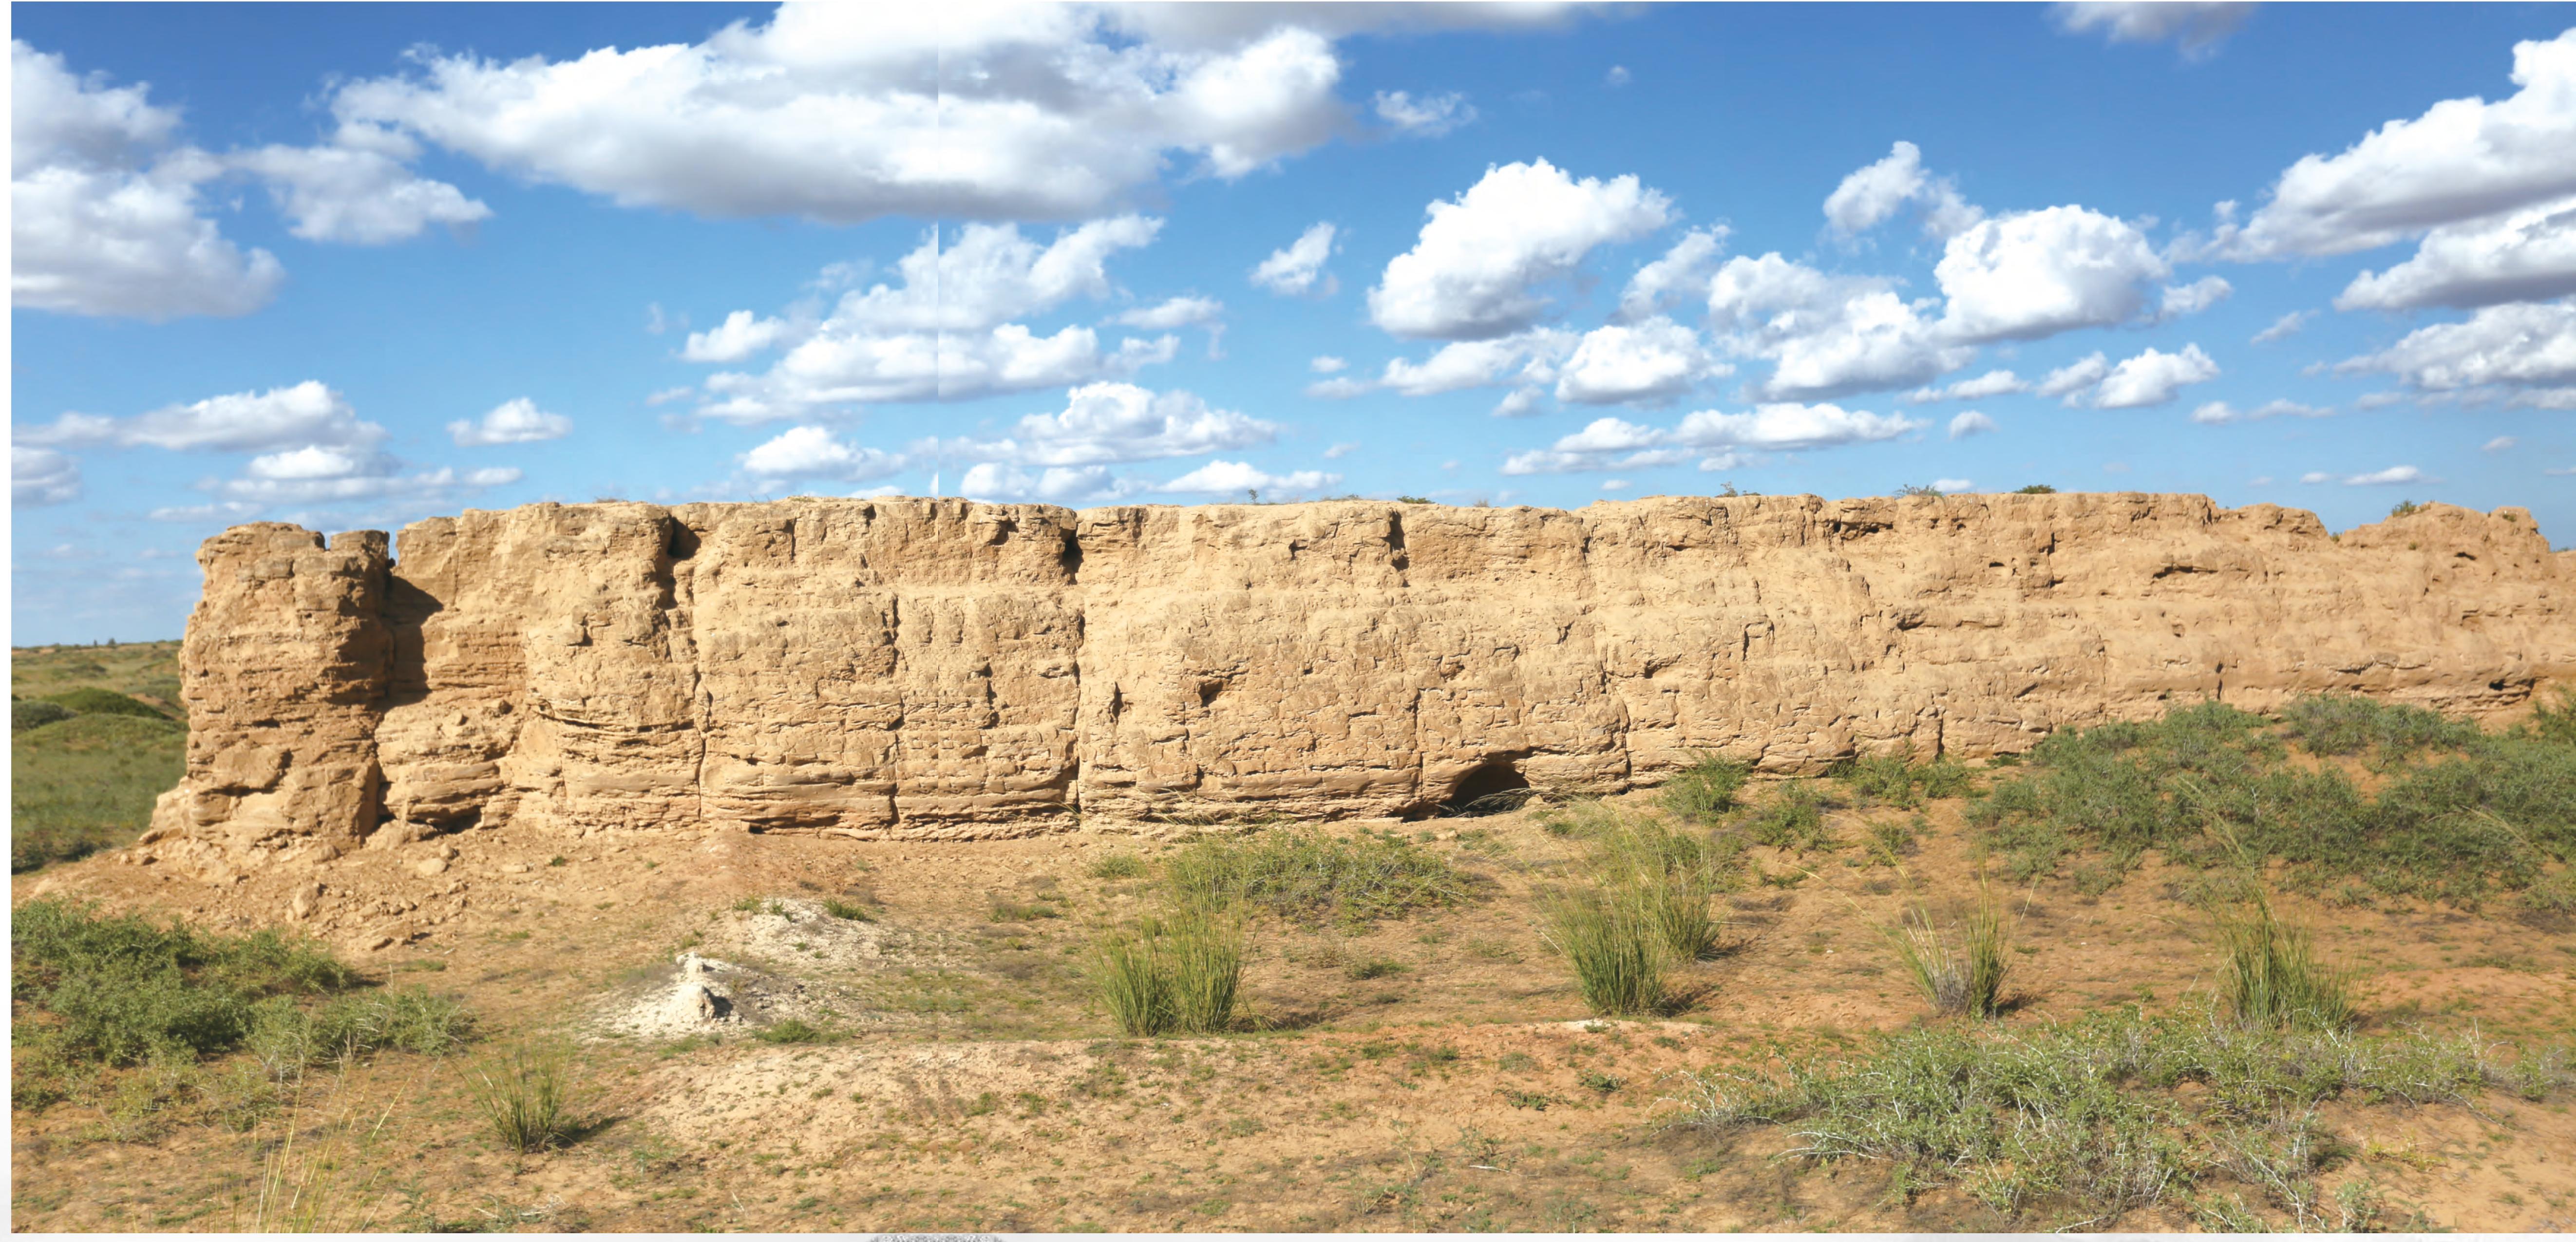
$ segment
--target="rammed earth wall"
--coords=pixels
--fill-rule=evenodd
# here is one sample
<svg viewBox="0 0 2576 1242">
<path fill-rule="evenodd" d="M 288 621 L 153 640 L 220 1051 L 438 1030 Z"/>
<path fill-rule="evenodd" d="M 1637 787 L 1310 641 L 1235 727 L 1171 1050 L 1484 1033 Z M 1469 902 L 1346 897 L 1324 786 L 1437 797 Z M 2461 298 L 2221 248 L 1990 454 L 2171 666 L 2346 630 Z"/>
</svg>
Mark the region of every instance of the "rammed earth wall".
<svg viewBox="0 0 2576 1242">
<path fill-rule="evenodd" d="M 917 499 L 535 506 L 422 521 L 387 539 L 263 523 L 229 529 L 200 550 L 207 581 L 181 656 L 192 726 L 187 776 L 156 813 L 155 836 L 191 836 L 241 857 L 344 849 L 383 831 L 404 837 L 515 821 L 579 831 L 816 831 L 864 836 L 1009 837 L 1069 825 L 1077 814 L 1117 819 L 1402 816 L 1499 784 L 1616 792 L 1714 751 L 1787 773 L 1890 747 L 1971 757 L 2025 749 L 2047 732 L 2211 697 L 2258 710 L 2313 690 L 2350 690 L 2472 715 L 2518 707 L 2540 686 L 2576 677 L 2576 553 L 2552 553 L 2526 512 L 2437 507 L 2331 537 L 2309 512 L 2176 495 L 2068 494 L 1827 501 L 1812 497 L 1658 498 L 1565 511 L 1342 502 L 1265 506 L 1065 508 Z"/>
</svg>

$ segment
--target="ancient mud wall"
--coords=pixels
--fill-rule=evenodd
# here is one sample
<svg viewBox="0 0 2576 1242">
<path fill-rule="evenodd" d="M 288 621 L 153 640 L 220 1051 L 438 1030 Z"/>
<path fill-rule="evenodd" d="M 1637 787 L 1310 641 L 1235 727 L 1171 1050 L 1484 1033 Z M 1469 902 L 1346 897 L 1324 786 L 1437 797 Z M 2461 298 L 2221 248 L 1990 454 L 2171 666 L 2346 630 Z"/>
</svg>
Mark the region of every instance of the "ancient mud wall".
<svg viewBox="0 0 2576 1242">
<path fill-rule="evenodd" d="M 1606 792 L 1654 781 L 1703 750 L 1791 773 L 1898 746 L 1971 758 L 2026 748 L 2048 731 L 2211 697 L 2258 710 L 2312 690 L 2352 690 L 2466 714 L 2499 712 L 2576 673 L 2576 553 L 2552 553 L 2526 513 L 2437 507 L 2331 538 L 2311 514 L 2266 505 L 2226 511 L 2195 495 L 2087 494 L 1826 501 L 1811 497 L 1658 498 L 1564 511 L 1341 502 L 1269 506 L 1066 508 L 920 499 L 540 506 L 425 520 L 400 533 L 319 534 L 279 523 L 234 527 L 202 547 L 206 586 L 181 655 L 192 728 L 187 777 L 159 806 L 154 833 L 219 844 L 242 861 L 517 821 L 577 832 L 821 831 L 866 836 L 1002 836 L 1069 826 L 1077 814 L 1121 820 L 1403 815 L 1505 783 Z"/>
</svg>

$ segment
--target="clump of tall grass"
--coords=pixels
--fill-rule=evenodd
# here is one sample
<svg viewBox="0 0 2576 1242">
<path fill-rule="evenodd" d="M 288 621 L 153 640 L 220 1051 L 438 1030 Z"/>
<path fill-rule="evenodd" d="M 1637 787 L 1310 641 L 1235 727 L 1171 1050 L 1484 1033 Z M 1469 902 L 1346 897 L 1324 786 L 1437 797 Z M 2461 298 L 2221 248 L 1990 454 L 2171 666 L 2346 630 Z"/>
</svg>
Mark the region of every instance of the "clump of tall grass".
<svg viewBox="0 0 2576 1242">
<path fill-rule="evenodd" d="M 1713 823 L 1737 809 L 1736 795 L 1749 777 L 1750 764 L 1720 756 L 1694 753 L 1692 764 L 1666 782 L 1659 793 L 1659 800 L 1667 811 L 1686 822 Z"/>
<path fill-rule="evenodd" d="M 1990 1017 L 1999 1011 L 2004 981 L 2009 969 L 2010 922 L 2002 902 L 1990 887 L 1981 884 L 1977 894 L 1947 927 L 1935 919 L 1927 901 L 1917 897 L 1896 926 L 1881 929 L 1906 972 L 1938 1014 Z"/>
<path fill-rule="evenodd" d="M 2226 1011 L 2241 1023 L 2254 1026 L 2337 1031 L 2350 1026 L 2354 1018 L 2349 972 L 2327 964 L 2317 953 L 2308 927 L 2277 915 L 2267 897 L 2257 891 L 2240 903 L 2217 908 L 2216 929 L 2222 957 L 2218 977 L 2219 996 Z"/>
<path fill-rule="evenodd" d="M 579 1128 L 574 1112 L 573 1050 L 567 1041 L 543 1040 L 518 1044 L 501 1050 L 466 1069 L 465 1085 L 473 1104 L 497 1140 L 514 1151 L 529 1153 L 556 1146 L 570 1139 Z"/>
<path fill-rule="evenodd" d="M 1675 957 L 1653 912 L 1632 895 L 1595 887 L 1552 894 L 1543 904 L 1546 942 L 1569 961 L 1585 1004 L 1597 1015 L 1612 1016 L 1658 1013 L 1670 1007 L 1673 998 L 1665 979 Z"/>
<path fill-rule="evenodd" d="M 1470 891 L 1470 879 L 1438 855 L 1392 833 L 1361 832 L 1343 837 L 1307 827 L 1266 831 L 1243 838 L 1202 838 L 1173 853 L 1165 863 L 1165 881 L 1180 906 L 1217 909 L 1243 902 L 1285 917 L 1360 923 L 1463 901 Z"/>
<path fill-rule="evenodd" d="M 1631 907 L 1644 924 L 1653 928 L 1675 960 L 1688 961 L 1711 955 L 1716 948 L 1724 925 L 1712 909 L 1715 896 L 1730 886 L 1733 859 L 1727 850 L 1708 838 L 1676 831 L 1658 819 L 1630 815 L 1596 836 L 1591 864 L 1595 877 L 1614 903 Z"/>
<path fill-rule="evenodd" d="M 1148 872 L 1148 865 L 1145 859 L 1137 853 L 1121 850 L 1104 855 L 1092 861 L 1087 868 L 1087 874 L 1096 879 L 1114 880 L 1140 878 Z"/>
<path fill-rule="evenodd" d="M 1245 953 L 1244 929 L 1238 919 L 1205 907 L 1186 907 L 1174 913 L 1144 919 L 1133 933 L 1111 934 L 1098 945 L 1091 970 L 1095 991 L 1122 1034 L 1137 1036 L 1210 1033 L 1229 1029 L 1235 1013 Z"/>
</svg>

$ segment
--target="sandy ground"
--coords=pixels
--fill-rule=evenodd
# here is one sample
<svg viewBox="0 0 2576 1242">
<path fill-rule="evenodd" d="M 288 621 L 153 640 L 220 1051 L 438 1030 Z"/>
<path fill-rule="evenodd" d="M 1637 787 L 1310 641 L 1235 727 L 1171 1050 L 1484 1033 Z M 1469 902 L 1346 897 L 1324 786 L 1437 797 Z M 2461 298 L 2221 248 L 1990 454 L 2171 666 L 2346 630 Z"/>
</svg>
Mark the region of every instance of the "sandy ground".
<svg viewBox="0 0 2576 1242">
<path fill-rule="evenodd" d="M 1873 928 L 1896 918 L 1907 882 L 1934 893 L 1964 892 L 1973 868 L 1955 803 L 1943 803 L 1902 874 L 1845 851 L 1759 858 L 1782 882 L 1731 896 L 1726 953 L 1689 971 L 1699 1003 L 1670 1021 L 1593 1023 L 1539 934 L 1532 894 L 1564 874 L 1579 849 L 1522 814 L 1401 826 L 1482 880 L 1476 901 L 1360 928 L 1257 923 L 1246 976 L 1251 1029 L 1218 1038 L 1118 1040 L 1083 986 L 1082 956 L 1099 930 L 1150 907 L 1152 880 L 1091 878 L 1102 856 L 1167 850 L 1170 842 L 1108 829 L 999 842 L 875 842 L 741 835 L 704 840 L 492 831 L 352 854 L 306 875 L 195 875 L 144 848 L 20 878 L 14 899 L 69 892 L 221 927 L 294 926 L 336 944 L 370 971 L 460 995 L 499 1041 L 544 1031 L 578 1038 L 591 1130 L 563 1150 L 524 1158 L 496 1148 L 466 1105 L 459 1061 L 393 1056 L 312 1082 L 306 1106 L 245 1133 L 193 1124 L 130 1128 L 115 1142 L 94 1104 L 13 1114 L 14 1216 L 20 1229 L 224 1229 L 253 1220 L 261 1167 L 287 1135 L 339 1157 L 333 1224 L 382 1228 L 679 1229 L 1554 1230 L 1987 1229 L 2011 1226 L 1952 1190 L 1892 1197 L 1884 1166 L 1775 1161 L 1787 1138 L 1759 1128 L 1723 1137 L 1667 1125 L 1682 1072 L 1862 1046 L 1869 1034 L 1927 1020 Z M 2576 931 L 2488 913 L 2292 900 L 2334 957 L 2361 968 L 2372 1028 L 2424 1021 L 2508 1040 L 2562 1039 L 2576 1029 Z M 2566 1099 L 2536 1105 L 2490 1096 L 2479 1109 L 2335 1106 L 2324 1118 L 2353 1148 L 2326 1182 L 2366 1175 L 2426 1226 L 2540 1232 L 2576 1226 L 2576 1125 Z M 2209 931 L 2184 898 L 2195 876 L 2151 867 L 2098 899 L 2053 882 L 2012 894 L 2018 929 L 2009 1023 L 2042 1022 L 2129 1002 L 2163 1008 L 2208 986 Z M 694 980 L 727 1002 L 719 1021 L 691 1022 L 670 1004 Z M 835 1032 L 825 1044 L 763 1043 L 755 1032 L 790 1017 Z M 2119 1222 L 2146 1230 L 2188 1225 L 2171 1211 Z"/>
</svg>

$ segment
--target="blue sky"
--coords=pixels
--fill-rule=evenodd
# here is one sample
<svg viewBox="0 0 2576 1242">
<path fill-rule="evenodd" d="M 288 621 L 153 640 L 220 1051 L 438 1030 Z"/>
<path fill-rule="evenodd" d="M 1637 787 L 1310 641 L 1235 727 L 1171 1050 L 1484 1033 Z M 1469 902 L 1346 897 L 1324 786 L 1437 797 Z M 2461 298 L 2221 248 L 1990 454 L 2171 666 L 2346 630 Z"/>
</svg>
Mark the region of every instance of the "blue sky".
<svg viewBox="0 0 2576 1242">
<path fill-rule="evenodd" d="M 2340 530 L 2408 499 L 2529 507 L 2562 547 L 2576 525 L 2576 19 L 2556 6 L 918 6 L 171 6 L 152 10 L 70 4 L 13 9 L 13 643 L 176 636 L 197 591 L 194 545 L 237 520 L 388 529 L 430 514 L 539 501 L 937 493 L 1079 505 L 1361 496 L 1556 506 L 1723 489 L 1879 496 L 1900 488 L 2184 491 L 2312 509 Z"/>
</svg>

